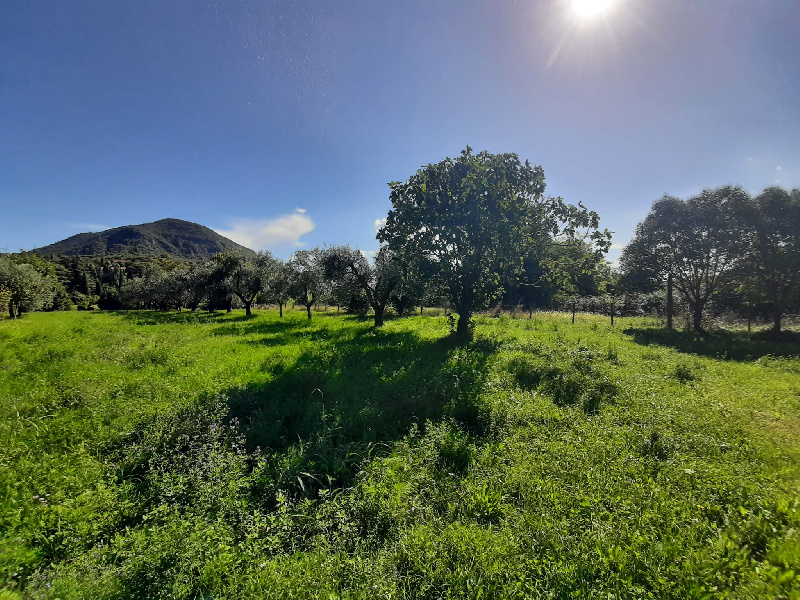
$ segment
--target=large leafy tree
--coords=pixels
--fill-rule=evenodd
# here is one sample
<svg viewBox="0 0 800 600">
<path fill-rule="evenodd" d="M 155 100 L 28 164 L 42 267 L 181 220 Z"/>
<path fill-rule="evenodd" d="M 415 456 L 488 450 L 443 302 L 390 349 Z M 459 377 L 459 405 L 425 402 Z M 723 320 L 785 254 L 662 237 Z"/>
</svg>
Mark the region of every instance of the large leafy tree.
<svg viewBox="0 0 800 600">
<path fill-rule="evenodd" d="M 748 236 L 740 208 L 750 200 L 747 192 L 740 187 L 726 186 L 707 190 L 685 201 L 666 195 L 654 203 L 649 214 L 637 227 L 631 243 L 624 249 L 620 262 L 623 270 L 629 280 L 640 281 L 644 287 L 666 281 L 669 287 L 673 283 L 682 294 L 691 311 L 693 327 L 696 331 L 702 331 L 702 320 L 705 308 L 716 292 L 729 281 L 737 266 L 741 264 L 745 254 L 743 240 Z M 668 290 L 668 301 L 671 305 L 671 295 Z"/>
<path fill-rule="evenodd" d="M 382 327 L 384 323 L 384 313 L 392 293 L 400 283 L 402 275 L 399 259 L 388 247 L 384 246 L 378 252 L 372 265 L 359 250 L 344 246 L 337 246 L 325 250 L 324 267 L 326 279 L 332 280 L 350 280 L 356 285 L 361 288 L 366 295 L 367 300 L 374 312 L 374 327 Z"/>
<path fill-rule="evenodd" d="M 744 208 L 744 221 L 748 224 L 750 232 L 746 272 L 754 285 L 744 285 L 745 289 L 757 290 L 771 308 L 773 319 L 773 330 L 777 332 L 781 329 L 782 315 L 800 298 L 800 190 L 795 190 L 790 194 L 777 186 L 766 189 Z"/>
<path fill-rule="evenodd" d="M 600 250 L 607 248 L 609 233 L 598 231 L 599 218 L 596 213 L 564 203 L 561 198 L 544 197 L 545 184 L 543 168 L 521 162 L 516 153 L 492 154 L 486 151 L 474 154 L 468 146 L 456 160 L 448 159 L 424 167 L 405 182 L 390 182 L 392 208 L 377 238 L 403 257 L 415 255 L 427 259 L 433 267 L 434 275 L 446 288 L 452 304 L 459 315 L 456 333 L 467 337 L 473 312 L 483 306 L 501 290 L 501 283 L 510 272 L 522 270 L 522 256 L 544 250 L 555 239 L 574 236 L 585 227 L 588 238 L 597 243 Z"/>
</svg>

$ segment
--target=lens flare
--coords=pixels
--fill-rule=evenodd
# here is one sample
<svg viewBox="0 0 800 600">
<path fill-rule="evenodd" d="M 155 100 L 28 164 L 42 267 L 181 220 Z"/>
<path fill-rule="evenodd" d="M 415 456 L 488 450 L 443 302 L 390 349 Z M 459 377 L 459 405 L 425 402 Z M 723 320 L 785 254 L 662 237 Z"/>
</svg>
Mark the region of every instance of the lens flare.
<svg viewBox="0 0 800 600">
<path fill-rule="evenodd" d="M 600 14 L 609 8 L 613 4 L 614 0 L 571 0 L 572 8 L 576 14 L 582 17 L 589 17 Z"/>
</svg>

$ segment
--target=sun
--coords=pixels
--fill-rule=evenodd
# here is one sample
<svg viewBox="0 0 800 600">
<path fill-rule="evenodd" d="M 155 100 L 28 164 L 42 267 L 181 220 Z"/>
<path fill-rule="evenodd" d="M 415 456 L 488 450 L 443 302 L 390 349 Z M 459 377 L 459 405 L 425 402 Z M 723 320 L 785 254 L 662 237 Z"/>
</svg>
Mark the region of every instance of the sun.
<svg viewBox="0 0 800 600">
<path fill-rule="evenodd" d="M 605 12 L 614 2 L 614 0 L 571 0 L 572 9 L 575 14 L 581 17 L 591 17 Z"/>
</svg>

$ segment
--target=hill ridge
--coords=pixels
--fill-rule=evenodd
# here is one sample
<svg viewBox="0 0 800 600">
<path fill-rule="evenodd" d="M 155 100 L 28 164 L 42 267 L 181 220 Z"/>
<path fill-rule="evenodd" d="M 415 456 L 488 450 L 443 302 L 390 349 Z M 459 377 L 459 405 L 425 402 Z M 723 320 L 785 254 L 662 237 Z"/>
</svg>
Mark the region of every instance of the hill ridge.
<svg viewBox="0 0 800 600">
<path fill-rule="evenodd" d="M 48 245 L 30 251 L 42 255 L 58 254 L 72 256 L 90 256 L 131 253 L 157 256 L 166 255 L 188 259 L 202 258 L 227 250 L 239 250 L 249 255 L 255 254 L 252 250 L 234 242 L 205 226 L 189 221 L 173 218 L 164 218 L 156 221 L 134 225 L 125 225 L 98 232 L 80 233 Z"/>
</svg>

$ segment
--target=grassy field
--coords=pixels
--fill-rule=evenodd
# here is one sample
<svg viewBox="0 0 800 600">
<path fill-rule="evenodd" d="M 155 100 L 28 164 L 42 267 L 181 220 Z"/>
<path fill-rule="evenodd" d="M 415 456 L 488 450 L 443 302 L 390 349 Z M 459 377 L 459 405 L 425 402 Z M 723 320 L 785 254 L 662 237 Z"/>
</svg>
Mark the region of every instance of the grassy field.
<svg viewBox="0 0 800 600">
<path fill-rule="evenodd" d="M 0 598 L 542 598 L 800 598 L 800 341 L 789 333 L 779 342 L 738 332 L 705 336 L 660 330 L 643 320 L 619 319 L 614 329 L 601 318 L 534 315 L 534 319 L 478 319 L 474 341 L 464 344 L 449 337 L 445 316 L 393 319 L 379 332 L 368 321 L 343 315 L 290 313 L 286 318 L 262 310 L 248 320 L 241 314 L 53 313 L 0 322 L 0 536 Z"/>
</svg>

